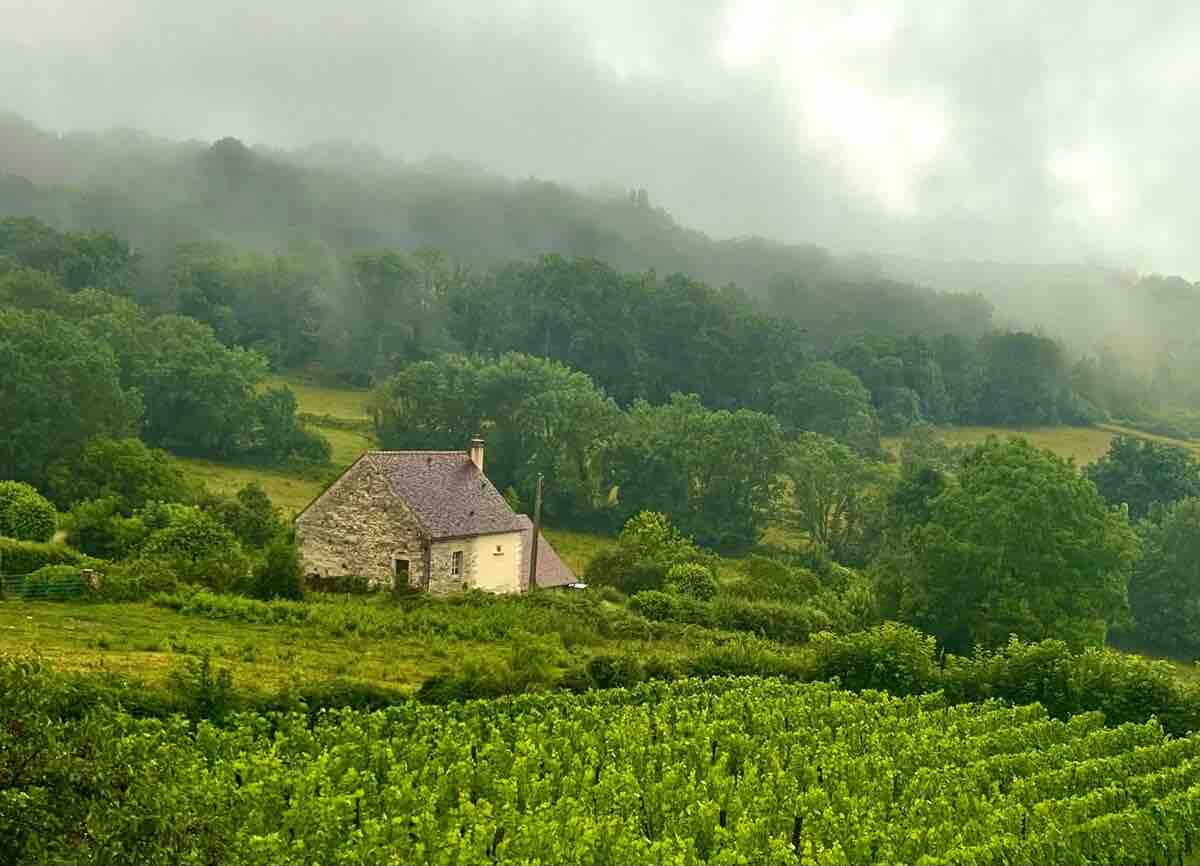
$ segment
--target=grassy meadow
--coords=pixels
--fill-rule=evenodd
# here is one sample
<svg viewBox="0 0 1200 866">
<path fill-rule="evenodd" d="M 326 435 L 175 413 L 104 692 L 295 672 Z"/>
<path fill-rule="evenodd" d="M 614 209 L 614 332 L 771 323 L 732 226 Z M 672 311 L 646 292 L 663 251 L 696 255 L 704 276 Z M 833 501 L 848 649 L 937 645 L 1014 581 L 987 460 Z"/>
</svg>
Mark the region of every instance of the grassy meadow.
<svg viewBox="0 0 1200 866">
<path fill-rule="evenodd" d="M 1200 443 L 1168 438 L 1113 424 L 1105 424 L 1095 427 L 1037 427 L 1027 428 L 984 426 L 947 427 L 938 429 L 943 438 L 952 444 L 971 445 L 983 442 L 990 436 L 1007 437 L 1023 437 L 1037 447 L 1046 449 L 1062 457 L 1072 459 L 1080 468 L 1096 461 L 1107 452 L 1112 439 L 1119 434 L 1129 435 L 1186 448 L 1200 456 Z M 886 437 L 883 444 L 894 453 L 899 453 L 900 437 Z"/>
</svg>

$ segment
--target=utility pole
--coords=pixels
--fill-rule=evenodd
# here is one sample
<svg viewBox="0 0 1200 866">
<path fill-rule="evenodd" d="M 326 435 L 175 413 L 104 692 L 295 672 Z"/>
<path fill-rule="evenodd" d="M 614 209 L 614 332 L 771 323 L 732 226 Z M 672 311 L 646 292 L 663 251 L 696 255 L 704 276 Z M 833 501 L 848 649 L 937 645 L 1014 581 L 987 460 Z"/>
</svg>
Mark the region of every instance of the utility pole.
<svg viewBox="0 0 1200 866">
<path fill-rule="evenodd" d="M 540 531 L 540 517 L 542 504 L 543 486 L 543 475 L 538 473 L 533 522 L 531 534 L 531 549 L 529 557 L 530 566 L 529 579 L 529 591 L 536 589 L 536 579 L 538 556 L 538 547 Z"/>
</svg>

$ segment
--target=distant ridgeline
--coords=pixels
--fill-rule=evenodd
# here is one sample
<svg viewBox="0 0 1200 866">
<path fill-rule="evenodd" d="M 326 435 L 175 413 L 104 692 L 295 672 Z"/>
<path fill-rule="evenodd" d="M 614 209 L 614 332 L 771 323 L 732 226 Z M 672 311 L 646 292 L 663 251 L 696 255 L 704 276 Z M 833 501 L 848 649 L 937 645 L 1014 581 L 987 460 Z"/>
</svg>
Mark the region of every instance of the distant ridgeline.
<svg viewBox="0 0 1200 866">
<path fill-rule="evenodd" d="M 857 377 L 803 385 L 834 402 L 865 387 L 871 412 L 886 433 L 919 421 L 1018 425 L 1084 423 L 1110 416 L 1136 420 L 1200 401 L 1189 370 L 1198 352 L 1180 326 L 1200 314 L 1200 292 L 1183 280 L 1143 280 L 1088 268 L 1051 270 L 922 266 L 911 262 L 839 259 L 818 247 L 780 244 L 757 238 L 717 241 L 679 225 L 640 190 L 629 196 L 586 195 L 550 182 L 504 180 L 468 166 L 438 162 L 399 164 L 358 148 L 332 147 L 285 153 L 251 149 L 231 137 L 213 144 L 175 143 L 132 132 L 56 136 L 10 116 L 0 120 L 0 215 L 25 219 L 0 229 L 0 252 L 14 265 L 51 273 L 68 293 L 93 286 L 132 298 L 153 311 L 186 315 L 209 325 L 222 343 L 258 350 L 276 369 L 319 368 L 356 384 L 377 383 L 409 363 L 449 351 L 495 355 L 511 350 L 551 358 L 584 372 L 623 406 L 638 398 L 661 404 L 674 392 L 696 393 L 707 407 L 773 411 L 789 426 L 820 428 L 807 396 L 797 409 L 793 378 L 816 360 L 829 361 Z M 1007 289 L 1016 296 L 1074 299 L 1073 323 L 1094 320 L 1086 293 L 1121 291 L 1138 311 L 1119 340 L 1099 329 L 1078 361 L 1051 338 L 997 331 L 990 302 Z M 937 284 L 941 292 L 887 277 L 888 273 Z M 26 305 L 9 290 L 6 305 Z M 1071 330 L 1073 349 L 1087 341 Z M 1164 334 L 1156 343 L 1133 334 Z"/>
</svg>

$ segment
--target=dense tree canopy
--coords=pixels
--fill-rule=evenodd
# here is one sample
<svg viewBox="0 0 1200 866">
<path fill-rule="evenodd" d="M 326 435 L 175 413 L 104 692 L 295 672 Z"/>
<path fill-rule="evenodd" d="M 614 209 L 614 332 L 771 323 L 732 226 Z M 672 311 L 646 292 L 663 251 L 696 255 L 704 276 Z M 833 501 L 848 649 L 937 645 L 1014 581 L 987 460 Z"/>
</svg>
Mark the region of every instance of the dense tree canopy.
<svg viewBox="0 0 1200 866">
<path fill-rule="evenodd" d="M 1192 497 L 1180 500 L 1166 507 L 1158 522 L 1144 522 L 1141 527 L 1144 549 L 1130 582 L 1129 593 L 1137 638 L 1145 645 L 1191 659 L 1200 653 L 1200 499 Z"/>
<path fill-rule="evenodd" d="M 861 544 L 863 534 L 879 528 L 869 525 L 872 500 L 877 494 L 874 488 L 882 481 L 877 466 L 847 446 L 818 433 L 801 433 L 788 449 L 785 470 L 788 497 L 786 513 L 794 525 L 805 532 L 812 541 L 826 548 L 837 560 L 844 561 L 851 558 L 854 548 Z"/>
<path fill-rule="evenodd" d="M 1107 453 L 1087 468 L 1087 474 L 1104 498 L 1112 505 L 1127 505 L 1132 521 L 1148 517 L 1156 504 L 1168 505 L 1186 497 L 1200 496 L 1200 465 L 1191 454 L 1183 448 L 1138 437 L 1118 435 L 1111 442 Z"/>
<path fill-rule="evenodd" d="M 462 449 L 471 437 L 482 433 L 487 438 L 486 473 L 501 490 L 513 487 L 519 504 L 531 508 L 538 473 L 548 479 L 545 507 L 548 517 L 565 521 L 585 519 L 597 508 L 598 480 L 592 461 L 593 454 L 616 424 L 618 409 L 586 376 L 555 362 L 511 352 L 495 360 L 451 354 L 410 365 L 382 384 L 374 396 L 373 407 L 377 437 L 384 448 L 449 450 Z"/>
<path fill-rule="evenodd" d="M 110 347 L 75 325 L 51 313 L 0 309 L 0 412 L 4 427 L 0 436 L 0 477 L 43 484 L 50 464 L 59 459 L 76 454 L 87 440 L 98 435 L 124 436 L 138 431 L 142 408 L 136 392 L 122 390 L 117 362 Z"/>
<path fill-rule="evenodd" d="M 929 520 L 907 533 L 906 544 L 911 557 L 902 606 L 904 614 L 957 650 L 1002 644 L 1011 633 L 1026 638 L 1056 637 L 1079 643 L 1102 644 L 1108 626 L 1120 620 L 1127 605 L 1126 587 L 1138 545 L 1124 512 L 1109 509 L 1091 481 L 1081 475 L 1073 464 L 1018 438 L 1007 442 L 991 439 L 966 458 L 956 480 L 929 502 Z"/>
<path fill-rule="evenodd" d="M 98 436 L 85 443 L 80 456 L 73 455 L 54 464 L 49 470 L 49 489 L 58 503 L 63 506 L 83 500 L 96 499 L 115 499 L 126 516 L 152 501 L 172 502 L 185 500 L 190 493 L 181 472 L 170 462 L 166 452 L 148 447 L 137 438 L 116 439 L 106 436 Z"/>
<path fill-rule="evenodd" d="M 685 533 L 704 545 L 732 551 L 754 543 L 769 517 L 783 454 L 783 438 L 777 422 L 771 416 L 747 410 L 707 410 L 695 395 L 676 395 L 666 405 L 654 406 L 642 401 L 636 402 L 600 455 L 605 481 L 615 493 L 614 511 L 619 521 L 647 509 L 664 513 Z"/>
</svg>

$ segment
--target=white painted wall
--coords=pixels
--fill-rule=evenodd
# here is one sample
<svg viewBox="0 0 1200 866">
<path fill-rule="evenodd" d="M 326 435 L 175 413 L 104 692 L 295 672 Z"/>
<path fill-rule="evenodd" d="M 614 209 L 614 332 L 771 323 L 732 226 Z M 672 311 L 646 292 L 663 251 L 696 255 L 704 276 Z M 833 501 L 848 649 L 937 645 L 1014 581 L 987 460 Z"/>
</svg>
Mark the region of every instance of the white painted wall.
<svg viewBox="0 0 1200 866">
<path fill-rule="evenodd" d="M 487 535 L 463 540 L 465 553 L 464 560 L 466 564 L 466 585 L 497 593 L 519 592 L 521 586 L 518 572 L 521 555 L 521 533 L 514 532 L 505 534 Z"/>
</svg>

